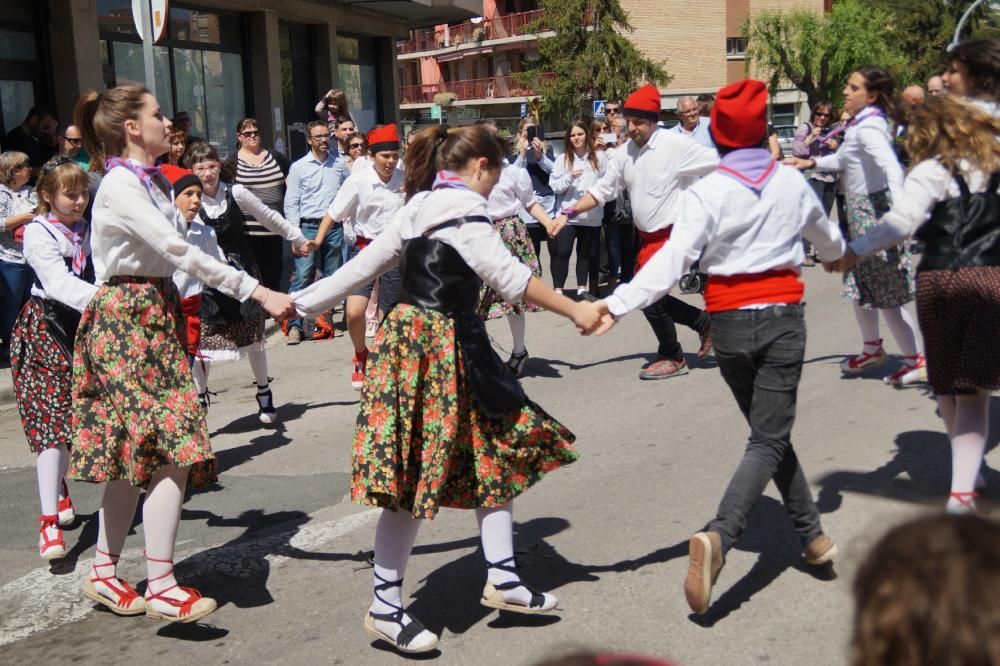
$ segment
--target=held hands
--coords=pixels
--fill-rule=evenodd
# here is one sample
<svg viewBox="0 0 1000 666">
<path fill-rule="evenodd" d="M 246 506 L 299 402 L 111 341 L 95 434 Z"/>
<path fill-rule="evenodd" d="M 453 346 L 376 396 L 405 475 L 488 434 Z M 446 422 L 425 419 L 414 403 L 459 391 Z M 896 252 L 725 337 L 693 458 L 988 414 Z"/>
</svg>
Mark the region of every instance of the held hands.
<svg viewBox="0 0 1000 666">
<path fill-rule="evenodd" d="M 268 314 L 278 321 L 282 321 L 297 315 L 292 297 L 288 294 L 272 291 L 259 284 L 251 296 L 255 299 Z"/>
<path fill-rule="evenodd" d="M 593 302 L 581 301 L 575 305 L 572 318 L 579 331 L 583 335 L 602 335 L 611 329 L 617 321 L 609 312 L 605 300 Z"/>
<path fill-rule="evenodd" d="M 292 251 L 295 256 L 303 257 L 307 256 L 319 248 L 319 243 L 315 240 L 307 240 L 306 242 L 293 249 Z"/>
<path fill-rule="evenodd" d="M 846 272 L 852 269 L 856 266 L 858 258 L 854 251 L 849 246 L 843 255 L 838 259 L 831 262 L 823 262 L 824 269 L 828 272 Z"/>
<path fill-rule="evenodd" d="M 807 170 L 813 168 L 815 165 L 815 161 L 811 159 L 806 159 L 795 157 L 788 157 L 783 160 L 783 164 L 788 165 L 800 170 Z"/>
</svg>

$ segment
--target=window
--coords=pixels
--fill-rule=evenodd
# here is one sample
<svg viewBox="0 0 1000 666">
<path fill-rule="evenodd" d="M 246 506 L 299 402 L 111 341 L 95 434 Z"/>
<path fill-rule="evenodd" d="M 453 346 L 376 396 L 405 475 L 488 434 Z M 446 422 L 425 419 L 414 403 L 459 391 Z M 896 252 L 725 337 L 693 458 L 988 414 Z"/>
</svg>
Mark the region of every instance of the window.
<svg viewBox="0 0 1000 666">
<path fill-rule="evenodd" d="M 772 104 L 771 111 L 772 124 L 776 126 L 794 126 L 795 122 L 795 104 Z"/>
<path fill-rule="evenodd" d="M 745 38 L 741 37 L 728 37 L 726 40 L 726 51 L 727 57 L 742 57 L 745 55 L 747 42 Z"/>
<path fill-rule="evenodd" d="M 170 10 L 167 35 L 154 49 L 154 69 L 157 98 L 165 115 L 172 118 L 178 111 L 188 111 L 192 120 L 191 134 L 209 141 L 224 157 L 235 148 L 235 125 L 246 114 L 242 52 L 241 22 L 238 14 L 211 12 L 172 6 Z M 142 45 L 133 26 L 130 0 L 98 0 L 101 58 L 108 87 L 129 83 L 145 84 L 145 75 Z"/>
<path fill-rule="evenodd" d="M 376 42 L 374 38 L 348 35 L 338 35 L 338 74 L 339 86 L 345 91 L 351 112 L 358 126 L 367 130 L 377 123 L 378 100 Z"/>
</svg>

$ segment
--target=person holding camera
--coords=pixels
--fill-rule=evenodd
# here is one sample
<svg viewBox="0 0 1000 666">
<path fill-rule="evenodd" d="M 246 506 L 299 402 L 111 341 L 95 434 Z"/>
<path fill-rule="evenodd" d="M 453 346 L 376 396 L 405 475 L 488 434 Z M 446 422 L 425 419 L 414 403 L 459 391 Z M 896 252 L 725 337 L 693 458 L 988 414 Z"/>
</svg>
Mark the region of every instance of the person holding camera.
<svg viewBox="0 0 1000 666">
<path fill-rule="evenodd" d="M 316 105 L 314 110 L 320 120 L 326 122 L 331 135 L 337 134 L 338 118 L 354 120 L 350 113 L 346 93 L 341 89 L 335 88 L 329 90 Z M 332 145 L 335 159 L 339 154 L 337 145 Z"/>
</svg>

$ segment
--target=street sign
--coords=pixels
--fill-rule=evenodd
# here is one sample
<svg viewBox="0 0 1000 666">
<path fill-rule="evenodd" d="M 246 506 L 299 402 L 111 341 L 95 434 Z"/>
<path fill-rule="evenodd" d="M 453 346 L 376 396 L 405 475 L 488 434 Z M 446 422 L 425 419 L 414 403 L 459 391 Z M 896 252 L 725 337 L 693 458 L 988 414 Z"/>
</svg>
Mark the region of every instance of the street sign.
<svg viewBox="0 0 1000 666">
<path fill-rule="evenodd" d="M 596 117 L 603 117 L 606 115 L 605 108 L 606 100 L 593 100 L 593 115 Z"/>
<path fill-rule="evenodd" d="M 431 118 L 437 120 L 441 120 L 442 114 L 442 107 L 434 103 L 431 107 Z"/>
<path fill-rule="evenodd" d="M 153 42 L 156 43 L 164 36 L 166 30 L 168 10 L 168 0 L 145 0 L 149 6 L 153 29 Z M 145 38 L 146 32 L 143 26 L 142 13 L 142 4 L 144 0 L 132 0 L 132 13 L 135 26 L 140 37 Z"/>
<path fill-rule="evenodd" d="M 527 107 L 527 103 L 521 103 L 520 106 L 520 117 L 524 117 L 528 114 Z"/>
</svg>

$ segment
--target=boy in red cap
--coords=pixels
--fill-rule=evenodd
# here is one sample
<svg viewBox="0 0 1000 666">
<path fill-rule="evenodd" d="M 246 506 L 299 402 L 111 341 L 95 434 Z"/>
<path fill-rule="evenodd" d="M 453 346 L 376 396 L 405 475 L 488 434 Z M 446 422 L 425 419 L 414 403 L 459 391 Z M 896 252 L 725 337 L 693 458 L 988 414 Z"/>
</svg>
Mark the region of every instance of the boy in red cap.
<svg viewBox="0 0 1000 666">
<path fill-rule="evenodd" d="M 629 96 L 623 105 L 630 141 L 611 153 L 604 177 L 557 219 L 557 231 L 567 220 L 616 198 L 626 188 L 630 197 L 634 222 L 642 241 L 636 261 L 637 273 L 669 238 L 679 212 L 678 203 L 682 190 L 715 169 L 719 161 L 716 151 L 703 146 L 689 138 L 659 128 L 660 94 L 655 86 L 647 84 Z M 665 379 L 687 374 L 688 368 L 677 337 L 675 320 L 698 332 L 701 342 L 698 359 L 706 357 L 711 350 L 709 319 L 705 312 L 665 293 L 645 308 L 644 313 L 658 340 L 658 359 L 640 372 L 639 377 L 645 380 Z"/>
<path fill-rule="evenodd" d="M 721 372 L 752 430 L 744 455 L 720 503 L 716 517 L 689 541 L 689 570 L 685 584 L 685 596 L 694 613 L 704 613 L 710 605 L 712 587 L 724 563 L 725 555 L 744 530 L 748 514 L 773 478 L 803 546 L 806 563 L 824 565 L 837 554 L 833 541 L 822 533 L 819 514 L 790 440 L 806 338 L 802 297 L 805 288 L 798 275 L 804 258 L 802 235 L 810 241 L 824 261 L 835 261 L 846 249 L 838 227 L 829 221 L 818 198 L 799 172 L 774 161 L 767 147 L 766 88 L 760 81 L 744 80 L 720 89 L 711 116 L 711 132 L 722 156 L 719 168 L 685 191 L 670 242 L 650 259 L 645 270 L 595 306 L 616 318 L 655 302 L 668 292 L 700 257 L 701 270 L 709 275 L 704 301 L 711 318 L 715 354 Z"/>
<path fill-rule="evenodd" d="M 400 140 L 395 123 L 372 128 L 367 135 L 369 160 L 356 168 L 342 185 L 319 225 L 316 238 L 320 244 L 335 221 L 353 218 L 352 226 L 355 237 L 350 257 L 354 257 L 392 224 L 396 214 L 404 205 L 403 172 L 399 167 L 400 155 Z M 346 313 L 348 332 L 355 350 L 351 380 L 353 389 L 361 391 L 364 381 L 368 352 L 365 336 L 365 313 L 374 289 L 373 280 L 360 288 L 347 298 Z M 399 300 L 400 278 L 399 270 L 394 268 L 378 277 L 379 285 L 377 294 L 379 317 L 384 318 Z"/>
</svg>

